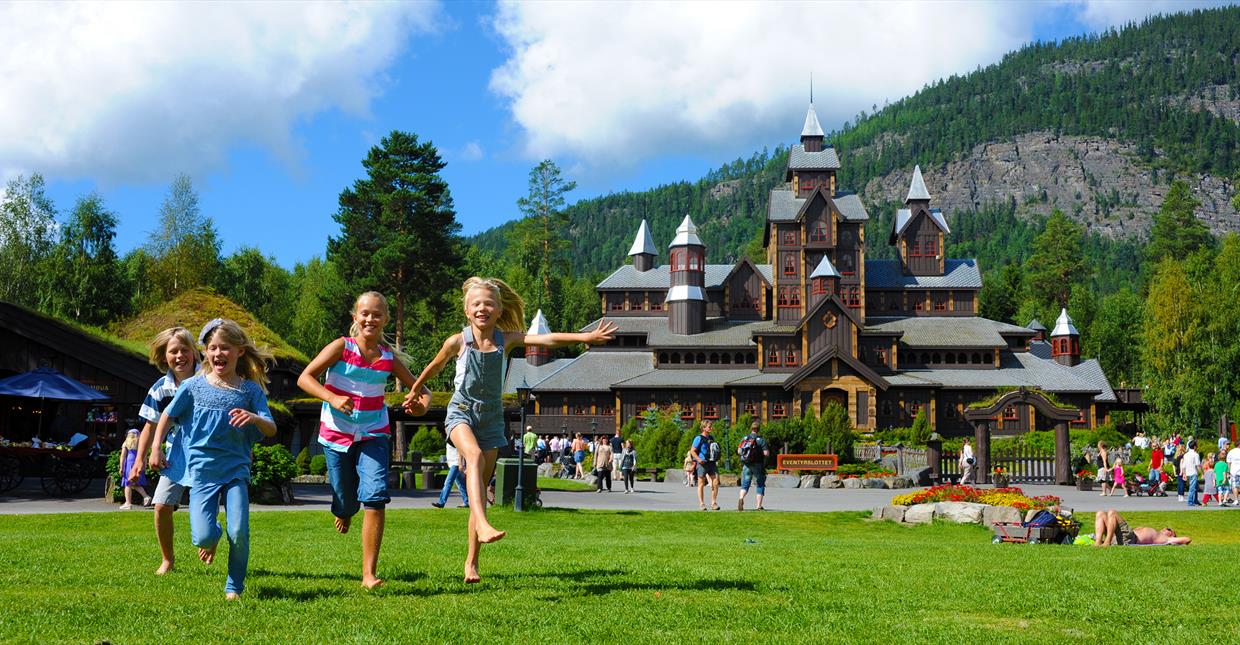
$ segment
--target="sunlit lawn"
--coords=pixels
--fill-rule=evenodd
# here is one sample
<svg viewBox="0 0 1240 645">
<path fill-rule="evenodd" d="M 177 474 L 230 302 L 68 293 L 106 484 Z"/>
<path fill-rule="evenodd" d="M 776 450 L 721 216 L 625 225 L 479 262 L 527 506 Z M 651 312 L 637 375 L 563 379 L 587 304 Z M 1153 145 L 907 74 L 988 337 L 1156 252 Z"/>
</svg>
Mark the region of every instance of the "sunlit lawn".
<svg viewBox="0 0 1240 645">
<path fill-rule="evenodd" d="M 217 564 L 206 568 L 194 559 L 185 512 L 177 515 L 178 571 L 161 579 L 150 574 L 159 562 L 149 513 L 0 516 L 0 640 L 4 642 L 414 642 L 866 642 L 889 643 L 940 642 L 1236 642 L 1240 637 L 1234 620 L 1207 609 L 1221 599 L 1228 608 L 1227 581 L 1240 553 L 1240 512 L 1131 513 L 1132 525 L 1171 525 L 1196 539 L 1191 547 L 1101 549 L 1052 545 L 992 545 L 986 529 L 951 525 L 908 527 L 867 521 L 862 513 L 663 513 L 545 510 L 518 515 L 504 509 L 492 511 L 496 525 L 511 532 L 508 538 L 483 550 L 483 584 L 466 586 L 461 581 L 465 509 L 390 511 L 381 567 L 388 584 L 374 593 L 359 588 L 359 531 L 337 536 L 326 512 L 253 512 L 249 589 L 239 604 L 223 601 L 225 547 Z"/>
</svg>

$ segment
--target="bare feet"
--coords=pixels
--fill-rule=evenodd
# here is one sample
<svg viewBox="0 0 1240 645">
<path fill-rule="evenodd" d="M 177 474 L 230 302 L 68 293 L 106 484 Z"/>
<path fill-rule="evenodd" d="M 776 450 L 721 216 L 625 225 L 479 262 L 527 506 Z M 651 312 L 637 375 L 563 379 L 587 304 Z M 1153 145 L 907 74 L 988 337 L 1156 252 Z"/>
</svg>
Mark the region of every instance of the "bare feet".
<svg viewBox="0 0 1240 645">
<path fill-rule="evenodd" d="M 361 583 L 363 587 L 369 590 L 372 590 L 383 585 L 385 580 L 375 577 L 368 579 L 364 578 Z"/>
<path fill-rule="evenodd" d="M 469 584 L 474 584 L 480 582 L 481 578 L 476 564 L 471 564 L 467 563 L 465 566 L 464 575 L 464 583 Z"/>
<path fill-rule="evenodd" d="M 174 562 L 170 561 L 164 560 L 156 571 L 154 575 L 163 575 L 170 572 L 174 571 Z"/>
<path fill-rule="evenodd" d="M 228 601 L 235 601 L 240 599 L 240 594 L 233 592 L 227 592 L 224 598 Z"/>
<path fill-rule="evenodd" d="M 350 528 L 351 522 L 351 518 L 345 518 L 335 517 L 335 527 L 339 534 L 347 534 Z"/>
<path fill-rule="evenodd" d="M 213 563 L 216 551 L 216 547 L 207 548 L 199 548 L 199 559 L 205 564 L 209 565 Z"/>
<path fill-rule="evenodd" d="M 480 543 L 487 544 L 495 542 L 505 537 L 506 533 L 505 531 L 500 531 L 488 525 L 478 530 L 478 538 Z"/>
</svg>

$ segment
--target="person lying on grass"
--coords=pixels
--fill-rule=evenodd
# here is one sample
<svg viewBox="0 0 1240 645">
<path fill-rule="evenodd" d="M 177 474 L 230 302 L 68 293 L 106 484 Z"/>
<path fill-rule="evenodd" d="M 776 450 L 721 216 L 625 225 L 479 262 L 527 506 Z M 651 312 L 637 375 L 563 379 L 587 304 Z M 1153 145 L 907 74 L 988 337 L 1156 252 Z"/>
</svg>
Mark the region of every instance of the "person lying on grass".
<svg viewBox="0 0 1240 645">
<path fill-rule="evenodd" d="M 1178 536 L 1174 530 L 1168 527 L 1160 530 L 1149 527 L 1130 528 L 1128 524 L 1115 510 L 1110 510 L 1097 512 L 1095 519 L 1095 547 L 1107 547 L 1113 541 L 1118 545 L 1186 545 L 1191 542 L 1191 538 L 1187 536 Z"/>
</svg>

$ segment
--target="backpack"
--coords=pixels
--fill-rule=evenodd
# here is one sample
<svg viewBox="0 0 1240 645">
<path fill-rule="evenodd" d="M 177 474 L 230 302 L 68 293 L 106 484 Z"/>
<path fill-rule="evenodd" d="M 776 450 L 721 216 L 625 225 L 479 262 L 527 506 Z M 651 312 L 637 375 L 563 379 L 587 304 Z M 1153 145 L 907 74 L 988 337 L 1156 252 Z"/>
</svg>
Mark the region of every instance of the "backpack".
<svg viewBox="0 0 1240 645">
<path fill-rule="evenodd" d="M 708 461 L 713 462 L 719 462 L 721 449 L 719 443 L 712 438 L 707 452 L 708 452 L 709 457 Z"/>
<path fill-rule="evenodd" d="M 765 461 L 764 451 L 758 441 L 758 437 L 754 435 L 750 435 L 743 439 L 738 449 L 738 453 L 743 463 L 750 464 L 757 464 Z"/>
</svg>

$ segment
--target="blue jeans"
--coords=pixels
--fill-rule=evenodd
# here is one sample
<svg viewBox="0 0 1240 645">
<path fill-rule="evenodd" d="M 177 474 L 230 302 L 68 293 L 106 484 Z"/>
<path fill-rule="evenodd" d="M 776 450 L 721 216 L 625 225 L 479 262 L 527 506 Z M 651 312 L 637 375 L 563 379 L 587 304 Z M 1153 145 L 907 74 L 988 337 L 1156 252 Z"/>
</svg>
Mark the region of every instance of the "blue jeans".
<svg viewBox="0 0 1240 645">
<path fill-rule="evenodd" d="M 756 491 L 758 495 L 765 495 L 766 472 L 765 467 L 756 465 L 752 466 L 746 464 L 742 466 L 742 475 L 740 484 L 740 488 L 746 492 L 750 489 L 751 482 L 756 483 Z"/>
<path fill-rule="evenodd" d="M 1199 504 L 1197 487 L 1198 483 L 1198 475 L 1194 474 L 1189 475 L 1187 484 L 1188 488 L 1188 493 L 1187 504 L 1191 506 Z"/>
<path fill-rule="evenodd" d="M 386 436 L 353 443 L 346 452 L 339 452 L 328 448 L 324 450 L 333 496 L 331 511 L 334 516 L 344 519 L 351 518 L 363 504 L 367 509 L 383 509 L 390 500 L 387 488 L 390 440 Z"/>
<path fill-rule="evenodd" d="M 192 543 L 201 548 L 212 548 L 217 545 L 223 533 L 218 517 L 219 506 L 222 497 L 226 513 L 229 548 L 228 559 L 228 574 L 225 586 L 225 593 L 242 593 L 248 565 L 249 550 L 248 483 L 240 478 L 223 484 L 197 484 L 190 489 L 189 507 Z"/>
<path fill-rule="evenodd" d="M 445 505 L 454 484 L 456 485 L 459 492 L 465 505 L 469 504 L 466 488 L 464 474 L 458 465 L 451 465 L 443 487 L 440 494 L 438 502 L 441 506 Z"/>
</svg>

